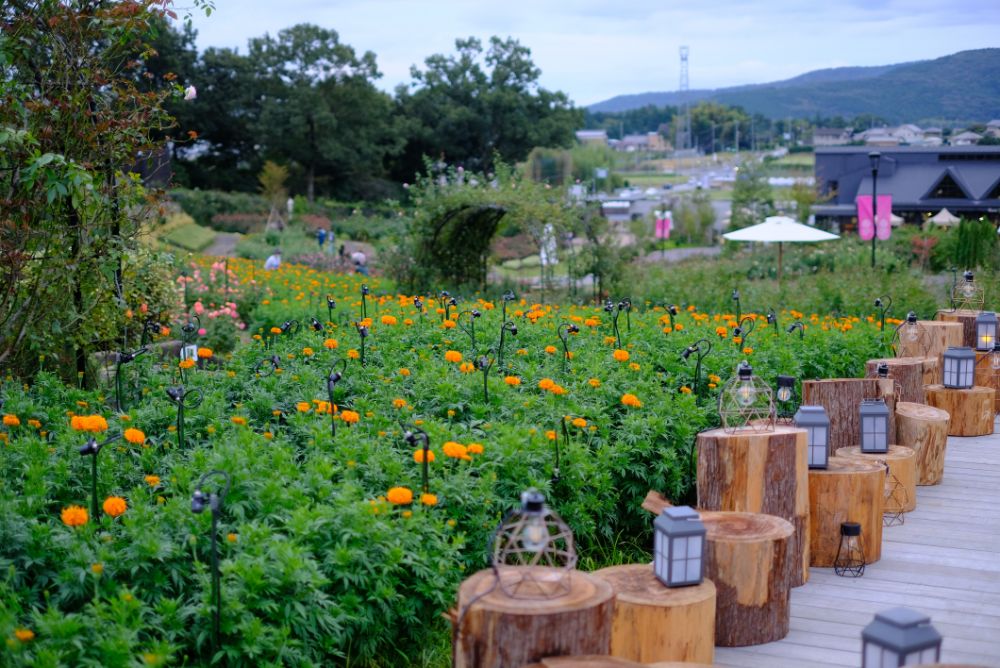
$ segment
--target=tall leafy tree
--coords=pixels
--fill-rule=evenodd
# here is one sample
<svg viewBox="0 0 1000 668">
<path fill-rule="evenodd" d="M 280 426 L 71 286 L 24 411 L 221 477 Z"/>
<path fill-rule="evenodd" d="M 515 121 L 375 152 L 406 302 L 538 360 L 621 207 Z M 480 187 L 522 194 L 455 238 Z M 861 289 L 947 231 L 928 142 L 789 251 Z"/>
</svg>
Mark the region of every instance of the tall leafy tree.
<svg viewBox="0 0 1000 668">
<path fill-rule="evenodd" d="M 775 208 L 773 191 L 767 180 L 766 173 L 760 164 L 755 162 L 744 162 L 739 168 L 733 190 L 730 229 L 738 229 L 762 222 L 766 217 L 774 214 Z"/>
</svg>

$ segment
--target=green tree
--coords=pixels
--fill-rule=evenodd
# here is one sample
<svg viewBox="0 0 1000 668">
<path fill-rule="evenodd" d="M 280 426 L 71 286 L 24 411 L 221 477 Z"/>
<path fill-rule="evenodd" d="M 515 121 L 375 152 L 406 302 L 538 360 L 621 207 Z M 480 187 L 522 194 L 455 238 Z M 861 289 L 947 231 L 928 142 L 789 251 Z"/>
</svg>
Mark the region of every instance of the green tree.
<svg viewBox="0 0 1000 668">
<path fill-rule="evenodd" d="M 773 190 L 768 183 L 766 173 L 760 164 L 755 162 L 744 162 L 739 168 L 733 190 L 730 229 L 738 229 L 762 222 L 768 216 L 773 215 L 775 210 Z"/>
<path fill-rule="evenodd" d="M 816 203 L 818 197 L 815 186 L 796 181 L 790 189 L 790 197 L 796 204 L 796 219 L 801 222 L 807 222 L 812 210 L 812 206 Z"/>
</svg>

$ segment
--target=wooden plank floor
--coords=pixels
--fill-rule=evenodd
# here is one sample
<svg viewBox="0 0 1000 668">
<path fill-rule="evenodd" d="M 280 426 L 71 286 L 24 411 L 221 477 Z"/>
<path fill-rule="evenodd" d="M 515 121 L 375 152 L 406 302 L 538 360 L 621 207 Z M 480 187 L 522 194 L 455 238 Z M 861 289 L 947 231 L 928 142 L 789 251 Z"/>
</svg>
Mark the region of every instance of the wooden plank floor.
<svg viewBox="0 0 1000 668">
<path fill-rule="evenodd" d="M 868 566 L 863 577 L 856 579 L 837 577 L 831 569 L 812 568 L 808 584 L 792 590 L 790 634 L 780 641 L 746 648 L 716 648 L 717 665 L 743 668 L 860 667 L 861 629 L 881 610 L 903 605 L 926 613 L 944 637 L 942 661 L 1000 668 L 1000 512 L 1000 434 L 982 437 L 948 439 L 944 479 L 940 485 L 917 487 L 917 509 L 905 515 L 905 525 L 884 529 L 881 561 Z"/>
</svg>

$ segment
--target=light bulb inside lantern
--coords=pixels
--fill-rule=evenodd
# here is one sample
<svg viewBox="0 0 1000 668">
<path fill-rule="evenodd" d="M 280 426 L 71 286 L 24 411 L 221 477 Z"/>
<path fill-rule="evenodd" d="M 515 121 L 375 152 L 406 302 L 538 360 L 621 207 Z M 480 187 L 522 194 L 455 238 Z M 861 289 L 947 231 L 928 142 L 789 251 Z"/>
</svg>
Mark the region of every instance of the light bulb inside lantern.
<svg viewBox="0 0 1000 668">
<path fill-rule="evenodd" d="M 534 553 L 541 552 L 547 545 L 549 536 L 548 529 L 542 515 L 538 514 L 528 518 L 522 535 L 522 542 L 524 549 Z"/>
<path fill-rule="evenodd" d="M 914 324 L 910 324 L 905 329 L 905 336 L 907 341 L 912 343 L 917 341 L 919 336 L 919 332 L 918 327 Z"/>
<path fill-rule="evenodd" d="M 975 286 L 973 282 L 967 281 L 962 284 L 960 289 L 963 296 L 967 298 L 973 297 L 975 292 Z"/>
<path fill-rule="evenodd" d="M 792 395 L 791 388 L 787 387 L 780 387 L 777 392 L 777 399 L 782 402 L 786 402 L 790 400 Z"/>
<path fill-rule="evenodd" d="M 751 382 L 744 380 L 736 390 L 735 394 L 737 403 L 743 407 L 748 407 L 754 404 L 757 395 L 757 391 Z"/>
</svg>

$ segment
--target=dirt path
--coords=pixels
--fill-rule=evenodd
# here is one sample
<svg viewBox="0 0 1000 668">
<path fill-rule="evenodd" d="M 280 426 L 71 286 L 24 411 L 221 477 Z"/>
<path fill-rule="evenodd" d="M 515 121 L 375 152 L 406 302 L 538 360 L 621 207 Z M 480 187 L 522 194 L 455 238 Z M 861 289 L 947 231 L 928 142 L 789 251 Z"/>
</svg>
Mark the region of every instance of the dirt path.
<svg viewBox="0 0 1000 668">
<path fill-rule="evenodd" d="M 220 232 L 216 236 L 211 245 L 205 249 L 204 254 L 211 256 L 220 256 L 235 257 L 235 248 L 242 235 L 235 233 L 224 233 Z"/>
</svg>

